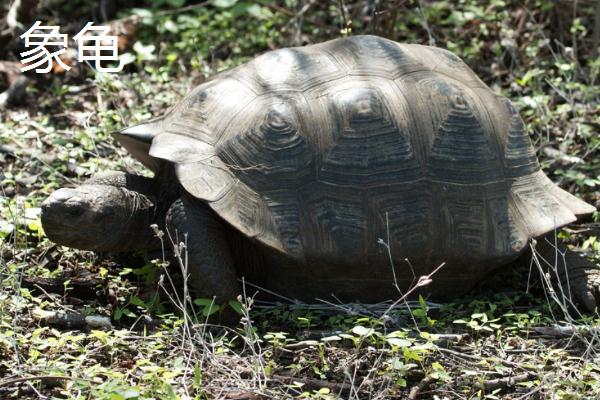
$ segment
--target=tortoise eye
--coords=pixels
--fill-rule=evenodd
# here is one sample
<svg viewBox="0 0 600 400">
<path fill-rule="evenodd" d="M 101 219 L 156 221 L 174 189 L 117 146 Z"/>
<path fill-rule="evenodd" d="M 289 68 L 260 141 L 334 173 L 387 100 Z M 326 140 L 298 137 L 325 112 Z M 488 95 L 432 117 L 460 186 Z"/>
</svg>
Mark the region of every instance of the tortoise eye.
<svg viewBox="0 0 600 400">
<path fill-rule="evenodd" d="M 84 213 L 84 209 L 81 207 L 73 207 L 68 209 L 68 213 L 70 217 L 76 217 L 80 216 Z"/>
</svg>

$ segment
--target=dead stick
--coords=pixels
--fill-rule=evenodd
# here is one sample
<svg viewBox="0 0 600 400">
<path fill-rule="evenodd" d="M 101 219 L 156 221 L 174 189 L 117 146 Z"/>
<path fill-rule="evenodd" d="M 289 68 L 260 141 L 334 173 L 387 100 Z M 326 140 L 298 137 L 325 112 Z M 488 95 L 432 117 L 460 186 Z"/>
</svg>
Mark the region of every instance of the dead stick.
<svg viewBox="0 0 600 400">
<path fill-rule="evenodd" d="M 482 356 L 477 356 L 466 353 L 459 352 L 449 349 L 437 346 L 436 349 L 441 352 L 453 355 L 460 358 L 468 359 L 477 361 L 481 361 L 481 360 L 486 357 Z M 498 359 L 503 365 L 521 369 L 526 370 L 526 367 L 524 367 L 518 363 L 506 360 Z"/>
<path fill-rule="evenodd" d="M 413 400 L 417 399 L 421 391 L 427 386 L 434 380 L 432 376 L 428 376 L 424 378 L 419 382 L 419 383 L 412 388 L 411 389 L 408 398 L 408 400 Z"/>
<path fill-rule="evenodd" d="M 37 376 L 23 377 L 5 380 L 0 382 L 0 388 L 22 382 L 26 382 L 34 380 L 66 380 L 75 381 L 79 380 L 84 381 L 90 383 L 99 383 L 83 378 L 75 378 L 67 376 L 62 376 L 46 375 L 44 376 Z"/>
<path fill-rule="evenodd" d="M 517 383 L 531 380 L 537 377 L 537 374 L 530 372 L 521 374 L 502 378 L 487 380 L 480 382 L 476 382 L 473 386 L 477 389 L 487 390 L 489 391 L 494 390 L 499 388 L 512 387 Z"/>
</svg>

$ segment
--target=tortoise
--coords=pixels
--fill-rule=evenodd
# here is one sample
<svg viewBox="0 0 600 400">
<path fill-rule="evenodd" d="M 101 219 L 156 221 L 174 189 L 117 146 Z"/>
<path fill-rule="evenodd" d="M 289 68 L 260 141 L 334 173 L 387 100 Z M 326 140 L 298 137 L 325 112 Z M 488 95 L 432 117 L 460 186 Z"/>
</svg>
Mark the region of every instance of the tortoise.
<svg viewBox="0 0 600 400">
<path fill-rule="evenodd" d="M 493 271 L 527 253 L 534 238 L 540 243 L 554 243 L 554 230 L 595 211 L 594 207 L 554 185 L 542 171 L 522 120 L 510 101 L 490 90 L 458 56 L 440 48 L 400 43 L 368 35 L 341 38 L 313 45 L 270 51 L 247 63 L 217 75 L 194 89 L 165 115 L 114 134 L 116 140 L 154 173 L 154 179 L 120 172 L 100 174 L 74 189 L 58 189 L 42 205 L 42 223 L 47 236 L 54 242 L 76 248 L 113 253 L 153 250 L 161 244 L 149 226 L 153 223 L 169 233 L 174 243 L 186 242 L 189 281 L 198 295 L 222 301 L 238 296 L 241 278 L 271 293 L 307 301 L 332 295 L 343 301 L 377 302 L 398 297 L 418 277 L 445 263 L 422 292 L 437 301 L 463 295 Z M 558 244 L 538 246 L 548 264 L 566 259 L 570 288 L 578 304 L 591 310 L 600 303 L 600 274 L 594 264 Z"/>
</svg>

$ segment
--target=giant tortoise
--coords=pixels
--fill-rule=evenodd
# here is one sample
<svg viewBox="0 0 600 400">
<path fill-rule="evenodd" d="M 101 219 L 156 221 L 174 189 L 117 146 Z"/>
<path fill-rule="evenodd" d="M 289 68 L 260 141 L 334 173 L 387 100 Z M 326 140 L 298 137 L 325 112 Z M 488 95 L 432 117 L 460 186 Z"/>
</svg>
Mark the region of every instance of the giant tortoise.
<svg viewBox="0 0 600 400">
<path fill-rule="evenodd" d="M 506 265 L 528 251 L 533 238 L 539 243 L 553 242 L 555 230 L 596 209 L 553 184 L 541 170 L 521 117 L 508 100 L 489 89 L 458 56 L 440 48 L 399 43 L 375 36 L 355 36 L 302 47 L 270 51 L 245 64 L 219 74 L 192 90 L 183 100 L 163 116 L 114 134 L 117 140 L 156 175 L 153 179 L 118 172 L 98 175 L 75 189 L 63 188 L 53 193 L 43 204 L 42 225 L 51 241 L 76 248 L 112 253 L 152 250 L 161 245 L 149 225 L 155 224 L 167 231 L 175 244 L 185 241 L 190 282 L 199 296 L 226 300 L 239 294 L 241 278 L 276 294 L 308 301 L 333 295 L 343 301 L 374 302 L 398 297 L 417 278 L 445 263 L 423 290 L 434 299 L 446 299 L 465 293 L 497 268 Z M 573 253 L 563 253 L 564 245 L 546 245 L 545 260 L 568 272 L 568 286 L 578 303 L 591 310 L 600 302 L 600 276 L 595 265 Z"/>
</svg>

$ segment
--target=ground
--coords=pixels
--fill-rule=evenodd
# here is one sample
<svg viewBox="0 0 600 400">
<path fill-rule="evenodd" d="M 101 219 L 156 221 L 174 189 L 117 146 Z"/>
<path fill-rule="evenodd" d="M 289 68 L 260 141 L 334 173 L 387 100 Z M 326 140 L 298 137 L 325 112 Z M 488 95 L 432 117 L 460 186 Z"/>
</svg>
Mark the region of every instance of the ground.
<svg viewBox="0 0 600 400">
<path fill-rule="evenodd" d="M 100 74 L 70 58 L 73 69 L 33 77 L 24 94 L 0 110 L 0 330 L 0 398 L 133 399 L 265 399 L 269 398 L 358 399 L 428 398 L 451 399 L 592 399 L 600 397 L 599 314 L 582 315 L 566 305 L 557 287 L 554 292 L 542 284 L 536 263 L 509 268 L 467 296 L 445 305 L 422 301 L 376 304 L 284 304 L 255 302 L 246 296 L 225 306 L 239 313 L 240 322 L 232 326 L 218 325 L 219 310 L 206 299 L 187 299 L 179 264 L 167 266 L 162 253 L 145 259 L 123 257 L 117 260 L 54 245 L 45 238 L 39 219 L 39 204 L 56 188 L 79 183 L 96 172 L 115 169 L 150 174 L 111 139 L 110 132 L 163 113 L 195 85 L 222 70 L 241 63 L 269 49 L 305 44 L 352 34 L 373 33 L 399 41 L 437 45 L 457 53 L 495 91 L 511 98 L 525 121 L 545 172 L 561 187 L 595 205 L 600 206 L 600 104 L 598 43 L 600 30 L 593 1 L 456 1 L 330 2 L 301 1 L 257 2 L 214 0 L 197 5 L 183 0 L 123 1 L 120 7 L 83 0 L 71 2 L 40 2 L 34 17 L 74 35 L 90 20 L 124 29 L 121 51 L 127 64 L 120 74 Z M 597 213 L 588 220 L 565 228 L 557 234 L 590 259 L 600 261 L 600 217 Z M 0 58 L 18 62 L 18 47 L 8 45 Z"/>
</svg>

